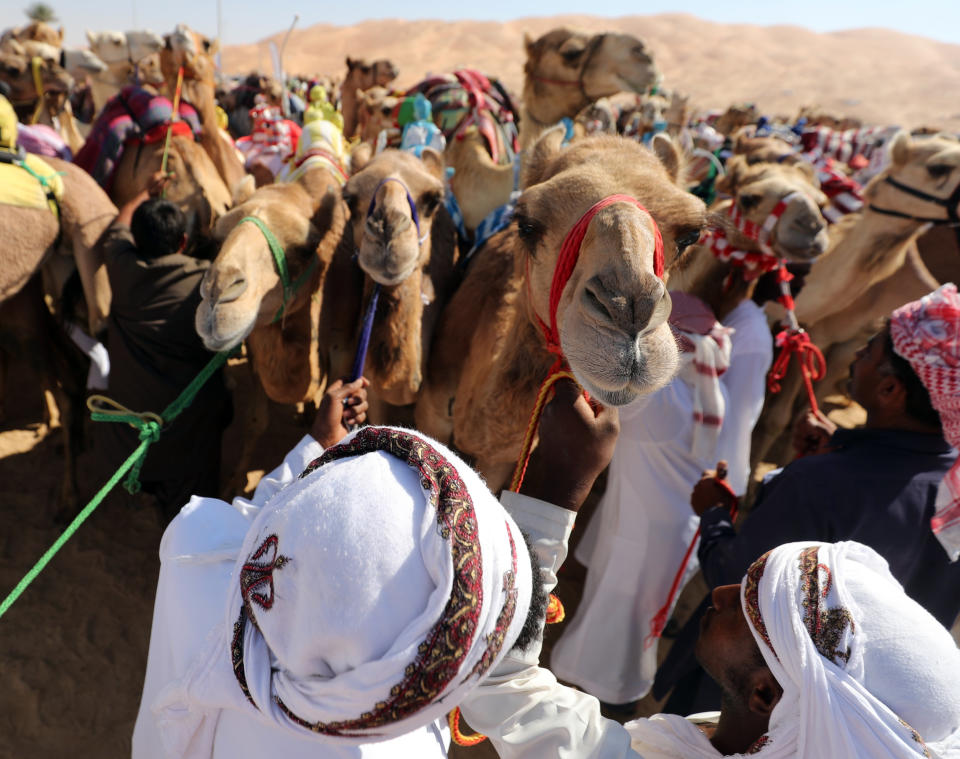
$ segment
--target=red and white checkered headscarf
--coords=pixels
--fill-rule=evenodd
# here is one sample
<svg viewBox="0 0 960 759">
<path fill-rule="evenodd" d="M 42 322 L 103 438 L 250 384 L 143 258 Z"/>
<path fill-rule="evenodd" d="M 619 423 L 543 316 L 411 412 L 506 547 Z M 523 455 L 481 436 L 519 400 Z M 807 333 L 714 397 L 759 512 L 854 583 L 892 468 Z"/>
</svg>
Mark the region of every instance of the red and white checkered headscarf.
<svg viewBox="0 0 960 759">
<path fill-rule="evenodd" d="M 960 447 L 960 298 L 955 284 L 948 283 L 919 300 L 907 304 L 893 312 L 890 324 L 891 335 L 895 351 L 908 361 L 930 394 L 931 402 L 940 415 L 945 438 L 955 448 Z M 954 562 L 960 557 L 960 459 L 953 465 L 941 483 L 936 502 L 936 511 L 931 523 L 933 531 Z"/>
</svg>

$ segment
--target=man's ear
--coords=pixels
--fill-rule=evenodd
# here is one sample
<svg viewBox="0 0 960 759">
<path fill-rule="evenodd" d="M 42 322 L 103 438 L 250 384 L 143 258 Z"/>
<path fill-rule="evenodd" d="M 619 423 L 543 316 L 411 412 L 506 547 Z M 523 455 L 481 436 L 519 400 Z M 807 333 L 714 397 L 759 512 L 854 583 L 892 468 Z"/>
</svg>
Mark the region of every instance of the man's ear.
<svg viewBox="0 0 960 759">
<path fill-rule="evenodd" d="M 768 718 L 779 701 L 782 695 L 782 689 L 768 667 L 759 667 L 754 672 L 751 678 L 751 689 L 748 698 L 748 707 L 750 711 L 763 717 Z"/>
<path fill-rule="evenodd" d="M 904 410 L 906 401 L 906 389 L 901 380 L 891 373 L 884 375 L 880 378 L 876 388 L 876 396 L 879 402 L 889 410 Z"/>
</svg>

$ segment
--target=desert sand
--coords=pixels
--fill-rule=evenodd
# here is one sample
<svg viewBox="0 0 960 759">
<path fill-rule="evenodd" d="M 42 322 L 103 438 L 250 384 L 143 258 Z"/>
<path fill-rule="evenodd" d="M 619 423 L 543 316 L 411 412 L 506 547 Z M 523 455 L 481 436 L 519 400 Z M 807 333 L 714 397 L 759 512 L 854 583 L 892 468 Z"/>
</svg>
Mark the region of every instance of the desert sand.
<svg viewBox="0 0 960 759">
<path fill-rule="evenodd" d="M 718 24 L 680 13 L 606 19 L 581 15 L 523 19 L 504 23 L 383 20 L 369 21 L 349 27 L 318 25 L 292 32 L 284 56 L 288 73 L 344 75 L 346 56 L 391 59 L 400 69 L 397 87 L 411 86 L 429 73 L 447 72 L 468 65 L 500 78 L 514 92 L 521 90 L 524 33 L 536 36 L 562 24 L 594 32 L 615 31 L 637 35 L 650 47 L 664 75 L 666 85 L 690 94 L 699 109 L 724 108 L 732 102 L 754 101 L 765 114 L 793 116 L 802 105 L 817 105 L 833 113 L 857 117 L 874 124 L 896 124 L 909 128 L 927 124 L 960 131 L 960 47 L 886 29 L 864 29 L 820 34 L 801 27 Z M 281 44 L 282 32 L 254 44 L 226 47 L 222 55 L 225 70 L 243 74 L 253 68 L 270 71 L 269 40 Z"/>
</svg>

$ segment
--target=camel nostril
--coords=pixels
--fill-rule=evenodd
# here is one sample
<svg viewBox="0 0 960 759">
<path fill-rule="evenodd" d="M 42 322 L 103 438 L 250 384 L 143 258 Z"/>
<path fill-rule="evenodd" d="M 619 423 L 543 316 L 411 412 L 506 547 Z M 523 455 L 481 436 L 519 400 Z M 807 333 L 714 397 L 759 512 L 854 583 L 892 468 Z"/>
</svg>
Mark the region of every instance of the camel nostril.
<svg viewBox="0 0 960 759">
<path fill-rule="evenodd" d="M 246 290 L 248 285 L 247 281 L 244 277 L 239 276 L 221 290 L 217 303 L 219 304 L 228 303 L 237 300 Z"/>
<path fill-rule="evenodd" d="M 607 320 L 613 321 L 613 318 L 609 310 L 604 304 L 598 295 L 589 284 L 584 289 L 583 299 L 588 309 L 596 312 L 602 317 Z"/>
</svg>

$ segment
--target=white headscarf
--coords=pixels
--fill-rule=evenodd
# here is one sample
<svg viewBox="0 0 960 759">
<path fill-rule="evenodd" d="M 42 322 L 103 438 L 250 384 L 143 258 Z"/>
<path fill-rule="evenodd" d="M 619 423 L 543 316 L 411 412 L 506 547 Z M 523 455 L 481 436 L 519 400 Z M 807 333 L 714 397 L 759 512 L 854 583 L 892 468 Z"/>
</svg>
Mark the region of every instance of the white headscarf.
<svg viewBox="0 0 960 759">
<path fill-rule="evenodd" d="M 440 718 L 460 702 L 513 646 L 528 613 L 531 591 L 531 566 L 521 532 L 475 472 L 441 445 L 410 430 L 367 426 L 330 448 L 295 480 L 269 500 L 248 530 L 234 570 L 223 623 L 210 634 L 207 646 L 182 680 L 166 687 L 152 707 L 172 756 L 209 758 L 219 709 L 233 709 L 271 726 L 323 742 L 358 745 L 397 737 Z"/>
<path fill-rule="evenodd" d="M 752 564 L 741 585 L 741 604 L 762 655 L 784 692 L 771 715 L 768 731 L 747 753 L 771 759 L 909 759 L 925 756 L 946 759 L 960 758 L 960 652 L 949 633 L 932 616 L 909 597 L 891 574 L 885 561 L 873 550 L 856 542 L 825 543 L 804 542 L 782 545 Z M 633 747 L 649 759 L 714 759 L 721 755 L 694 725 L 675 715 L 661 715 L 627 724 Z"/>
</svg>

